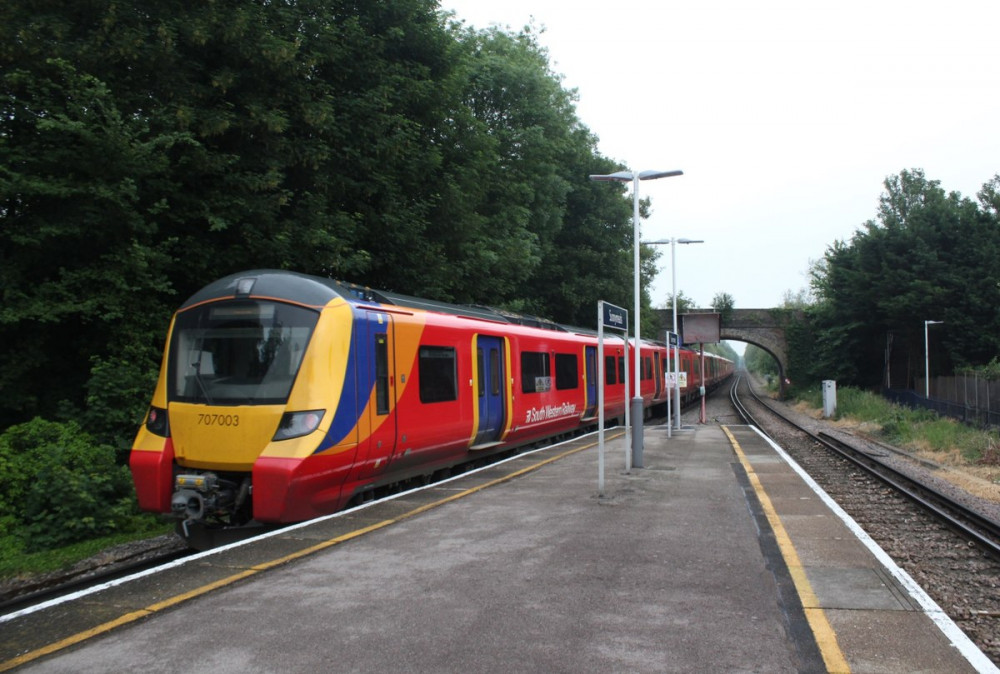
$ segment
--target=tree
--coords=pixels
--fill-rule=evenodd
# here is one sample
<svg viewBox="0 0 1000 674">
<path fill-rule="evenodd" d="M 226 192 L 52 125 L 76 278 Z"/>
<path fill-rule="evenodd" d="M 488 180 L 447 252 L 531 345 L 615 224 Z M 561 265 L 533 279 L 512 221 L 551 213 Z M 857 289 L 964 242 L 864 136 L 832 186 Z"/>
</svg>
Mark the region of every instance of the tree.
<svg viewBox="0 0 1000 674">
<path fill-rule="evenodd" d="M 596 152 L 596 139 L 574 114 L 575 92 L 565 90 L 530 28 L 516 33 L 468 30 L 443 16 L 434 0 L 359 3 L 340 0 L 177 2 L 11 0 L 0 7 L 0 215 L 0 278 L 3 295 L 0 322 L 0 427 L 38 415 L 83 420 L 101 442 L 123 444 L 141 415 L 173 307 L 210 280 L 244 269 L 287 268 L 443 300 L 498 305 L 587 326 L 598 298 L 628 306 L 631 284 L 631 203 L 625 191 L 589 183 L 587 174 L 620 168 Z M 652 251 L 643 251 L 643 278 L 654 275 Z"/>
<path fill-rule="evenodd" d="M 749 371 L 763 375 L 778 376 L 778 364 L 772 355 L 762 349 L 748 343 L 744 356 L 746 367 Z"/>
<path fill-rule="evenodd" d="M 735 301 L 731 294 L 722 292 L 715 295 L 712 301 L 712 306 L 715 312 L 719 313 L 723 322 L 729 319 L 734 309 Z"/>
<path fill-rule="evenodd" d="M 868 221 L 849 243 L 835 242 L 812 272 L 817 305 L 812 314 L 821 344 L 816 362 L 824 365 L 828 374 L 853 384 L 875 386 L 883 379 L 887 335 L 893 334 L 895 347 L 914 354 L 922 351 L 922 326 L 925 319 L 945 320 L 944 343 L 949 357 L 946 366 L 987 362 L 1000 348 L 1000 319 L 994 310 L 1000 300 L 1000 273 L 995 262 L 1000 248 L 1000 226 L 995 213 L 956 193 L 946 194 L 937 181 L 927 180 L 919 169 L 887 178 L 876 220 Z M 979 193 L 982 203 L 988 204 L 992 182 Z M 910 377 L 917 368 L 911 364 Z"/>
<path fill-rule="evenodd" d="M 157 237 L 157 228 L 150 220 L 158 205 L 143 188 L 162 179 L 168 169 L 166 155 L 176 146 L 189 142 L 184 133 L 153 134 L 145 120 L 121 112 L 107 86 L 58 58 L 38 63 L 33 71 L 13 67 L 3 75 L 3 110 L 0 114 L 0 206 L 5 224 L 0 231 L 0 285 L 4 289 L 0 316 L 0 411 L 0 424 L 55 410 L 61 400 L 80 400 L 92 358 L 153 360 L 160 344 L 152 335 L 162 330 L 162 320 L 172 299 L 165 271 L 170 259 L 169 243 Z"/>
<path fill-rule="evenodd" d="M 802 287 L 798 291 L 787 290 L 783 293 L 781 307 L 788 309 L 803 309 L 809 306 L 814 302 L 808 289 Z"/>
<path fill-rule="evenodd" d="M 438 245 L 428 236 L 428 215 L 441 193 L 436 177 L 449 99 L 438 86 L 450 73 L 453 42 L 431 0 L 400 0 L 390 3 L 228 1 L 208 4 L 111 2 L 39 4 L 13 0 L 0 9 L 0 66 L 3 71 L 0 124 L 0 262 L 4 304 L 0 317 L 0 425 L 40 415 L 79 414 L 86 389 L 107 408 L 131 409 L 134 423 L 143 405 L 142 400 L 115 401 L 107 389 L 129 391 L 155 368 L 172 306 L 208 281 L 241 268 L 279 267 L 368 281 L 397 280 L 386 273 L 407 260 L 433 260 Z"/>
</svg>

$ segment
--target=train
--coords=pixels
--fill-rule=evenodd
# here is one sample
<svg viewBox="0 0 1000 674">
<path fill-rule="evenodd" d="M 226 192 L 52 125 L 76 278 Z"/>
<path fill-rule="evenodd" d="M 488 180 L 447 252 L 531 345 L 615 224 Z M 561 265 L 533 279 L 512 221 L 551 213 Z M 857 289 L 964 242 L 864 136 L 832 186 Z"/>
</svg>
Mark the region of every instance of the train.
<svg viewBox="0 0 1000 674">
<path fill-rule="evenodd" d="M 205 528 L 294 523 L 337 511 L 387 486 L 429 477 L 481 458 L 597 426 L 598 418 L 598 357 L 604 357 L 605 416 L 621 420 L 626 406 L 625 368 L 634 373 L 634 347 L 626 364 L 624 337 L 605 338 L 601 355 L 596 332 L 480 306 L 448 304 L 288 271 L 254 270 L 230 275 L 207 285 L 184 302 L 172 317 L 153 398 L 130 451 L 129 463 L 140 508 L 174 517 L 185 534 L 195 525 Z M 664 344 L 643 340 L 640 346 L 641 392 L 646 415 L 667 405 L 671 395 L 664 378 L 674 354 Z M 686 401 L 718 385 L 733 373 L 732 361 L 706 353 L 704 383 L 696 352 L 680 349 L 680 363 L 687 376 Z"/>
</svg>

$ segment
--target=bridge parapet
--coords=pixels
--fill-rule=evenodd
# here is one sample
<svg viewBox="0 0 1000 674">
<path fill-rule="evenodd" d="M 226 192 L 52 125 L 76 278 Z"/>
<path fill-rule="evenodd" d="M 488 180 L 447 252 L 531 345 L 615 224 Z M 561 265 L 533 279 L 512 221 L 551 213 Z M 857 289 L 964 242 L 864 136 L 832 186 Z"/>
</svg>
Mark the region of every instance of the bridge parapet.
<svg viewBox="0 0 1000 674">
<path fill-rule="evenodd" d="M 784 383 L 788 367 L 787 344 L 785 330 L 788 325 L 802 318 L 801 310 L 779 308 L 763 309 L 735 309 L 723 314 L 721 326 L 721 339 L 726 340 L 742 341 L 757 346 L 771 355 L 777 361 L 781 386 L 780 395 L 784 396 Z M 668 325 L 672 324 L 672 316 L 670 310 L 659 310 L 664 318 L 663 324 Z M 691 313 L 700 313 L 697 309 Z"/>
</svg>

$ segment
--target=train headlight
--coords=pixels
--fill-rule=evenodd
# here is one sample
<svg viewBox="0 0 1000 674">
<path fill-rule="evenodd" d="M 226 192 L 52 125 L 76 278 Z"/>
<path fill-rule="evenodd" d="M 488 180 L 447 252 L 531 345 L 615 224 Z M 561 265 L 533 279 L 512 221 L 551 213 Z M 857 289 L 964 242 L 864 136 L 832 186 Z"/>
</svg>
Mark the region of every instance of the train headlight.
<svg viewBox="0 0 1000 674">
<path fill-rule="evenodd" d="M 217 476 L 212 473 L 206 473 L 202 474 L 179 474 L 175 476 L 175 490 L 181 490 L 185 489 L 194 490 L 200 492 L 206 492 L 212 490 L 215 486 L 217 482 Z"/>
<path fill-rule="evenodd" d="M 316 430 L 323 418 L 326 410 L 312 410 L 299 412 L 286 412 L 282 417 L 277 430 L 272 439 L 276 441 L 289 439 L 306 435 Z"/>
<path fill-rule="evenodd" d="M 148 431 L 156 435 L 163 437 L 169 437 L 169 426 L 167 412 L 165 409 L 150 406 L 146 419 L 145 425 Z"/>
</svg>

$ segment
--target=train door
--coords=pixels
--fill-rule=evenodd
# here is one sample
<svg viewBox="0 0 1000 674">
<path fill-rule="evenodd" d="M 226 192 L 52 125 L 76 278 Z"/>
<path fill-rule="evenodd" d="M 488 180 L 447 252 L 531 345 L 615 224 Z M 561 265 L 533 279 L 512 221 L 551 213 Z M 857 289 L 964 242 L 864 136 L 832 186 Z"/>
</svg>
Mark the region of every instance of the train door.
<svg viewBox="0 0 1000 674">
<path fill-rule="evenodd" d="M 391 315 L 374 312 L 368 312 L 368 349 L 359 350 L 360 354 L 370 353 L 368 359 L 369 374 L 372 387 L 368 403 L 368 419 L 370 431 L 368 453 L 368 460 L 363 463 L 362 478 L 382 472 L 391 460 L 396 447 L 397 423 L 395 389 L 394 355 L 394 345 Z"/>
<path fill-rule="evenodd" d="M 597 374 L 596 347 L 585 346 L 585 368 L 586 396 L 585 409 L 583 419 L 591 419 L 596 417 L 597 399 Z"/>
<path fill-rule="evenodd" d="M 477 432 L 472 444 L 473 448 L 487 446 L 500 441 L 506 418 L 504 386 L 505 378 L 503 339 L 499 337 L 479 335 L 476 340 L 476 352 L 478 416 L 479 422 Z"/>
</svg>

